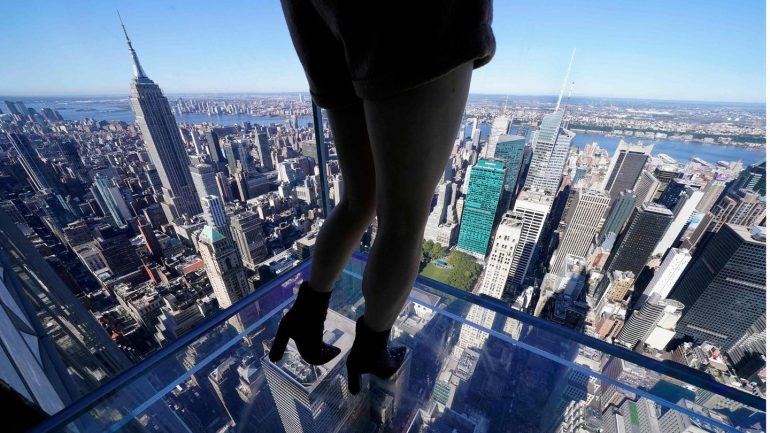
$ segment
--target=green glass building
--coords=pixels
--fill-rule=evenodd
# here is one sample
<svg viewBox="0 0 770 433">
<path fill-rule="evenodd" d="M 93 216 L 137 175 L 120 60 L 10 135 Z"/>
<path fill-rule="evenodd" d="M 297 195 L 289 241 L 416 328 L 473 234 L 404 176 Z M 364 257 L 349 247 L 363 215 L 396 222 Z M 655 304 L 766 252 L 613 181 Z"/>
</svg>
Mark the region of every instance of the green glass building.
<svg viewBox="0 0 770 433">
<path fill-rule="evenodd" d="M 520 176 L 526 141 L 525 137 L 517 135 L 500 135 L 494 151 L 494 157 L 505 162 L 506 166 L 506 172 L 504 184 L 503 202 L 497 217 L 497 222 L 504 212 L 512 208 L 512 200 L 516 193 L 518 180 Z"/>
<path fill-rule="evenodd" d="M 511 191 L 515 190 L 518 177 L 519 177 L 524 153 L 526 140 L 525 137 L 514 135 L 501 135 L 498 140 L 495 150 L 494 157 L 505 162 L 507 169 L 504 185 L 506 190 Z"/>
<path fill-rule="evenodd" d="M 494 226 L 496 213 L 503 189 L 506 171 L 506 165 L 504 161 L 489 159 L 481 159 L 471 169 L 468 191 L 463 208 L 457 249 L 483 259 L 488 251 L 489 243 Z"/>
</svg>

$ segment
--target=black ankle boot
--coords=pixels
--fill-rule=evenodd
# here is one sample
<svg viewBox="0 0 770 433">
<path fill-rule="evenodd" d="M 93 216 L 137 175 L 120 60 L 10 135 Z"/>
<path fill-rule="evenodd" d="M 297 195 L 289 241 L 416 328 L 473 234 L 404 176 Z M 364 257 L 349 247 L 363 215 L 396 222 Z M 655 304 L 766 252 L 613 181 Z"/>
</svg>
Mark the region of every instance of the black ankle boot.
<svg viewBox="0 0 770 433">
<path fill-rule="evenodd" d="M 291 309 L 285 314 L 280 323 L 269 354 L 269 359 L 273 362 L 280 360 L 286 348 L 289 338 L 293 339 L 299 353 L 306 362 L 312 365 L 321 365 L 328 362 L 340 353 L 340 348 L 324 343 L 322 337 L 331 293 L 316 292 L 311 289 L 308 281 L 304 281 L 301 285 L 296 299 Z"/>
<path fill-rule="evenodd" d="M 367 327 L 362 316 L 356 321 L 356 336 L 346 362 L 348 378 L 348 388 L 352 395 L 359 394 L 361 387 L 361 375 L 370 373 L 382 379 L 388 379 L 396 373 L 404 361 L 407 347 L 401 346 L 388 349 L 387 345 L 390 333 L 390 329 L 384 331 L 376 332 Z"/>
</svg>

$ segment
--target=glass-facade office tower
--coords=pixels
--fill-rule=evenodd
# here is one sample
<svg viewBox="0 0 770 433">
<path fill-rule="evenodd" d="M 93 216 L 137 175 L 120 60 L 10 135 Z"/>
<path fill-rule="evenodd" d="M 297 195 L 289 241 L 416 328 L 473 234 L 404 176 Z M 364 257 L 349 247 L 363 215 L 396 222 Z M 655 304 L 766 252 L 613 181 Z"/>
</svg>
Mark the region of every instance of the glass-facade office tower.
<svg viewBox="0 0 770 433">
<path fill-rule="evenodd" d="M 703 252 L 693 260 L 672 291 L 670 297 L 683 303 L 685 307 L 684 314 L 677 327 L 677 336 L 685 336 L 693 339 L 698 343 L 707 341 L 719 347 L 724 351 L 730 351 L 758 318 L 765 315 L 766 278 L 766 227 L 725 224 L 703 247 Z"/>
<path fill-rule="evenodd" d="M 605 271 L 610 272 L 617 270 L 622 271 L 631 271 L 636 277 L 640 274 L 658 243 L 673 219 L 673 213 L 664 206 L 652 203 L 646 203 L 635 209 L 631 216 L 627 227 L 623 232 L 610 253 Z"/>
<path fill-rule="evenodd" d="M 675 178 L 671 180 L 661 194 L 656 202 L 660 203 L 673 211 L 687 190 L 697 186 L 693 184 L 688 180 Z"/>
<path fill-rule="evenodd" d="M 619 196 L 621 192 L 634 188 L 653 148 L 653 145 L 645 146 L 631 145 L 621 141 L 616 150 L 611 161 L 609 170 L 603 186 L 605 190 L 609 192 L 611 200 L 615 200 Z"/>
<path fill-rule="evenodd" d="M 619 235 L 634 209 L 637 196 L 631 191 L 624 191 L 613 201 L 612 196 L 610 199 L 612 204 L 608 215 L 599 235 L 599 242 L 606 240 L 610 233 L 614 233 L 615 235 Z"/>
<path fill-rule="evenodd" d="M 730 187 L 730 191 L 736 191 L 742 189 L 746 189 L 757 192 L 762 196 L 766 196 L 766 162 L 762 162 L 748 167 L 742 171 L 738 178 L 734 181 Z"/>
<path fill-rule="evenodd" d="M 468 193 L 464 202 L 457 248 L 479 258 L 485 258 L 488 249 L 492 232 L 497 209 L 502 192 L 506 169 L 505 163 L 501 161 L 481 159 L 471 169 Z"/>
<path fill-rule="evenodd" d="M 539 129 L 533 136 L 533 153 L 524 187 L 529 190 L 539 190 L 548 195 L 555 196 L 560 186 L 564 167 L 571 142 L 575 134 L 561 127 L 565 113 L 563 108 L 544 116 Z"/>
<path fill-rule="evenodd" d="M 129 50 L 133 64 L 133 77 L 130 87 L 130 99 L 133 110 L 150 158 L 161 180 L 165 206 L 171 215 L 178 217 L 184 214 L 190 216 L 200 214 L 202 210 L 189 168 L 189 159 L 175 119 L 168 101 L 157 84 L 147 77 L 140 64 L 137 56 L 126 33 Z"/>
<path fill-rule="evenodd" d="M 64 282 L 17 227 L 7 214 L 0 210 L 0 304 L 3 309 L 0 320 L 0 379 L 47 412 L 54 413 L 88 392 L 92 391 L 131 365 L 129 360 L 110 338 L 105 330 L 73 294 Z"/>
<path fill-rule="evenodd" d="M 639 178 L 634 187 L 633 191 L 636 196 L 634 207 L 642 205 L 644 203 L 653 201 L 655 194 L 660 186 L 660 182 L 650 171 L 643 170 Z"/>
<path fill-rule="evenodd" d="M 94 187 L 92 191 L 99 205 L 104 205 L 105 209 L 101 209 L 105 215 L 111 217 L 113 224 L 117 227 L 123 227 L 127 225 L 132 216 L 125 201 L 119 189 L 115 184 L 113 178 L 106 176 L 101 173 L 94 174 Z"/>
<path fill-rule="evenodd" d="M 224 234 L 230 230 L 227 228 L 229 224 L 229 220 L 227 215 L 221 198 L 217 195 L 211 195 L 200 198 L 204 209 L 204 218 L 208 224 L 220 230 L 226 232 Z"/>
<path fill-rule="evenodd" d="M 24 134 L 14 133 L 9 133 L 8 136 L 13 146 L 17 153 L 20 163 L 27 174 L 32 185 L 37 191 L 50 190 L 58 194 L 60 189 L 60 183 L 51 166 L 45 163 L 40 159 L 28 137 Z"/>
<path fill-rule="evenodd" d="M 517 187 L 517 181 L 520 176 L 526 141 L 525 137 L 508 135 L 504 134 L 499 136 L 494 149 L 494 158 L 505 161 L 506 167 L 506 172 L 504 186 L 504 197 L 502 209 L 503 213 L 511 208 L 511 202 Z"/>
</svg>

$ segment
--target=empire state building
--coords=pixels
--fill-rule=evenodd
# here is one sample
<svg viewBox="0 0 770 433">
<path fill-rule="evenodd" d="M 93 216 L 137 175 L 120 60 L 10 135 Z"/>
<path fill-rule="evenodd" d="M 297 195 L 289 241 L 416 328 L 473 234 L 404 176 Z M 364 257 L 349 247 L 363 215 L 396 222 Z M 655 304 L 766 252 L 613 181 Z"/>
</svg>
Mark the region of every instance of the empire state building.
<svg viewBox="0 0 770 433">
<path fill-rule="evenodd" d="M 167 99 L 157 84 L 147 77 L 140 64 L 124 26 L 123 27 L 133 64 L 133 78 L 130 85 L 130 100 L 134 113 L 151 160 L 157 170 L 162 184 L 164 208 L 175 218 L 184 215 L 192 216 L 202 212 L 202 208 L 194 186 L 189 166 L 189 160 L 176 122 Z"/>
</svg>

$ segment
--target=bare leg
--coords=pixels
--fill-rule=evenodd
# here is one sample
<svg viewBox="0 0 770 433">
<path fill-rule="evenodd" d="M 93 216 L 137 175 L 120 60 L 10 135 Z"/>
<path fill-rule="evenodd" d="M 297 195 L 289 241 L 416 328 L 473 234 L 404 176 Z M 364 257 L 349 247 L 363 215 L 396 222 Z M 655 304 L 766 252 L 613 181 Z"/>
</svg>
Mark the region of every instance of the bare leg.
<svg viewBox="0 0 770 433">
<path fill-rule="evenodd" d="M 310 278 L 310 285 L 315 292 L 329 292 L 358 244 L 362 236 L 375 214 L 375 183 L 374 166 L 362 103 L 352 105 L 327 111 L 344 182 L 344 195 L 323 224 L 317 238 L 313 255 Z"/>
<path fill-rule="evenodd" d="M 365 301 L 364 322 L 374 331 L 383 331 L 391 328 L 413 285 L 419 266 L 421 245 L 434 191 L 448 160 L 467 100 L 473 64 L 468 63 L 429 83 L 386 100 L 364 101 L 364 108 L 374 160 L 376 179 L 376 202 L 378 221 L 378 232 L 370 253 L 362 282 Z"/>
</svg>

